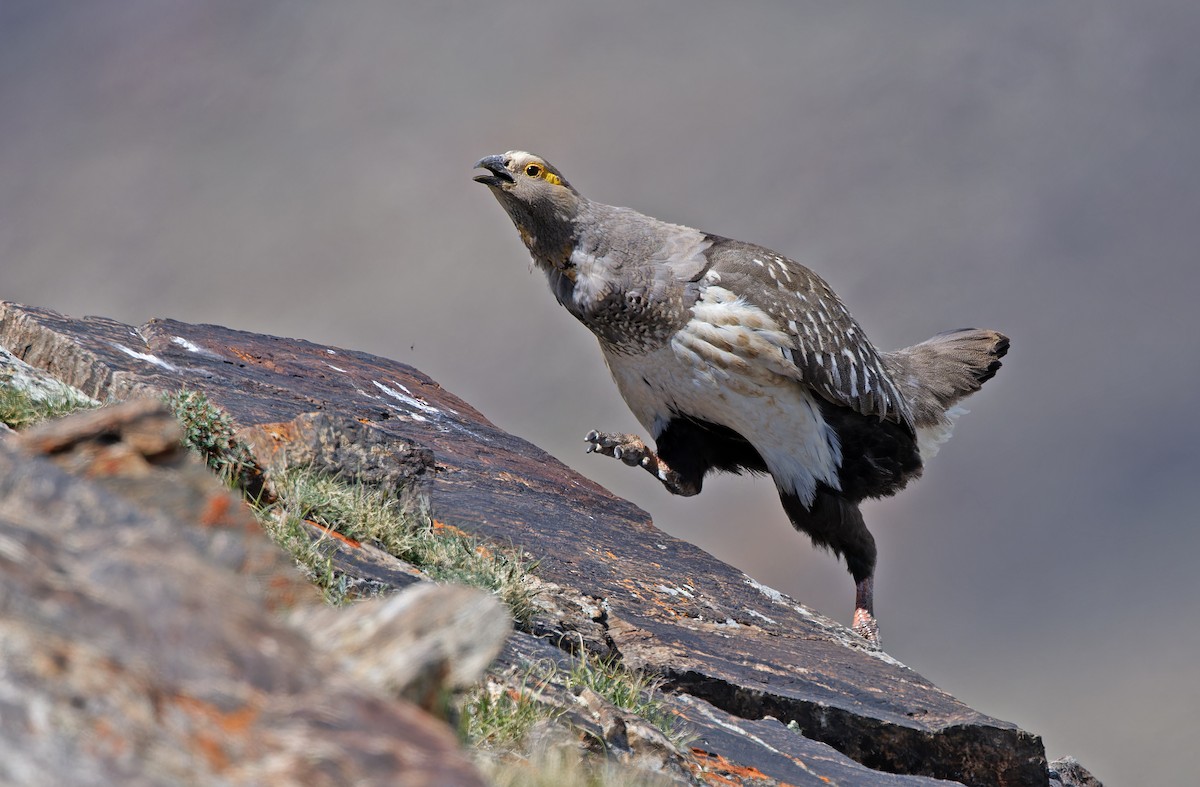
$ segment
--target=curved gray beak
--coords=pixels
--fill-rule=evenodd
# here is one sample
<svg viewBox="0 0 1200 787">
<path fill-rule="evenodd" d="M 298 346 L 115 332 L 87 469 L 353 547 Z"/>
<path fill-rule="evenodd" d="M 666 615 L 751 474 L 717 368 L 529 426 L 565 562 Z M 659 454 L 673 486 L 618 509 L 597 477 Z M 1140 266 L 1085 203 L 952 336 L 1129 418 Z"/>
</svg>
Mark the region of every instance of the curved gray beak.
<svg viewBox="0 0 1200 787">
<path fill-rule="evenodd" d="M 505 165 L 504 157 L 500 155 L 491 155 L 480 159 L 473 167 L 477 169 L 482 168 L 488 170 L 489 174 L 481 174 L 474 177 L 474 181 L 493 187 L 498 187 L 515 182 L 513 177 Z"/>
</svg>

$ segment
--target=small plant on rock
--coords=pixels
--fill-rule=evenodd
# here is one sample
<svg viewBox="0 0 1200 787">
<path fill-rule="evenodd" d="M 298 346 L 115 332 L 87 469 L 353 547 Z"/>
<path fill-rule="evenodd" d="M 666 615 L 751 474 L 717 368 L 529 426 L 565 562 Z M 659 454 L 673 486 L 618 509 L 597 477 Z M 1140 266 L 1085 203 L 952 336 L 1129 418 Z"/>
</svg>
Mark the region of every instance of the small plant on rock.
<svg viewBox="0 0 1200 787">
<path fill-rule="evenodd" d="M 164 401 L 172 409 L 184 430 L 184 443 L 199 453 L 209 467 L 229 483 L 245 486 L 242 482 L 246 473 L 256 466 L 248 448 L 235 437 L 233 423 L 224 412 L 199 391 L 181 390 L 164 396 Z"/>
</svg>

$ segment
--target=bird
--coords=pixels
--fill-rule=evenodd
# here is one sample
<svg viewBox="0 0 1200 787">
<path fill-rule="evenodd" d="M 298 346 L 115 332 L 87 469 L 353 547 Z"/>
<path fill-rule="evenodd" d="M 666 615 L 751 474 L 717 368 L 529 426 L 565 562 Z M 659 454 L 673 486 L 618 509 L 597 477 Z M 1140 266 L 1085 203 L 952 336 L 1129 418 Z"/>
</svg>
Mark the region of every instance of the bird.
<svg viewBox="0 0 1200 787">
<path fill-rule="evenodd" d="M 593 333 L 621 396 L 654 443 L 653 449 L 638 435 L 591 430 L 586 436 L 587 450 L 649 471 L 672 495 L 697 495 L 708 472 L 769 473 L 793 528 L 844 559 L 856 586 L 852 629 L 874 647 L 882 646 L 873 602 L 877 547 L 859 509 L 862 500 L 892 496 L 920 475 L 964 411 L 958 403 L 995 375 L 1011 342 L 995 330 L 969 328 L 944 332 L 917 344 L 890 352 L 879 351 L 828 284 L 807 267 L 763 246 L 735 240 L 586 199 L 552 164 L 537 155 L 516 150 L 479 159 L 474 180 L 488 187 L 507 214 L 558 302 Z"/>
</svg>

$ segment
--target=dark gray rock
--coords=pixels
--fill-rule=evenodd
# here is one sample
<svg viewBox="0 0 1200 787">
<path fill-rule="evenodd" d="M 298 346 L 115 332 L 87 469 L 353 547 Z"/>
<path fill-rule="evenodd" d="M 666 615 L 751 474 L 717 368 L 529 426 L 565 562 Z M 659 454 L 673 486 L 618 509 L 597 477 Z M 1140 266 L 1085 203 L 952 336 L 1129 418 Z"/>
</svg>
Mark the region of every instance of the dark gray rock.
<svg viewBox="0 0 1200 787">
<path fill-rule="evenodd" d="M 1048 765 L 1051 787 L 1103 787 L 1102 783 L 1086 769 L 1075 759 L 1075 758 L 1067 756 L 1056 760 Z"/>
<path fill-rule="evenodd" d="M 815 740 L 868 767 L 857 784 L 893 783 L 888 773 L 921 775 L 976 785 L 1048 784 L 1044 753 L 1039 737 L 970 709 L 887 655 L 872 649 L 851 632 L 691 546 L 656 530 L 646 513 L 573 472 L 536 447 L 496 428 L 474 409 L 413 368 L 367 354 L 215 327 L 155 319 L 138 329 L 100 318 L 71 319 L 45 310 L 0 304 L 0 342 L 26 361 L 95 397 L 126 397 L 137 392 L 188 388 L 204 392 L 244 430 L 268 430 L 316 412 L 363 424 L 391 441 L 433 454 L 428 493 L 438 519 L 465 531 L 522 549 L 539 559 L 538 576 L 589 604 L 572 629 L 561 626 L 559 640 L 619 654 L 628 664 L 663 676 L 669 689 L 749 723 L 770 716 L 798 727 L 801 734 L 739 751 L 737 757 L 796 756 Z M 715 741 L 722 724 L 708 721 Z M 572 599 L 558 606 L 584 609 Z M 732 764 L 757 768 L 749 758 Z"/>
<path fill-rule="evenodd" d="M 244 509 L 178 442 L 178 426 L 158 402 L 135 402 L 82 414 L 0 442 L 0 720 L 0 784 L 346 784 L 483 785 L 449 727 L 413 706 L 363 689 L 343 675 L 344 660 L 334 660 L 269 610 L 311 600 L 315 594 Z M 58 463 L 88 476 L 71 475 L 38 453 L 49 450 Z"/>
<path fill-rule="evenodd" d="M 542 665 L 537 689 L 542 700 L 564 712 L 572 728 L 583 732 L 585 741 L 571 741 L 581 749 L 600 745 L 621 763 L 672 776 L 682 782 L 722 785 L 732 783 L 768 787 L 826 787 L 831 784 L 901 787 L 932 787 L 959 783 L 918 776 L 889 774 L 870 769 L 825 744 L 809 739 L 774 718 L 746 720 L 688 694 L 662 695 L 663 711 L 677 717 L 676 725 L 689 734 L 684 758 L 657 728 L 587 692 L 572 693 L 564 678 L 574 663 L 571 657 L 544 641 L 519 633 L 513 635 L 498 661 L 498 668 L 519 676 L 531 665 Z M 545 670 L 547 664 L 555 664 L 555 670 Z"/>
<path fill-rule="evenodd" d="M 256 424 L 238 431 L 236 437 L 249 446 L 257 463 L 269 475 L 292 469 L 305 468 L 332 475 L 340 475 L 364 483 L 385 488 L 402 497 L 427 495 L 433 463 L 432 451 L 403 440 L 398 440 L 369 423 L 327 412 L 303 413 L 287 422 L 272 424 Z"/>
<path fill-rule="evenodd" d="M 29 365 L 15 356 L 4 347 L 0 345 L 0 384 L 24 392 L 36 401 L 56 400 L 63 401 L 77 401 L 83 403 L 98 404 L 94 401 L 79 391 L 61 382 L 50 373 Z"/>
</svg>

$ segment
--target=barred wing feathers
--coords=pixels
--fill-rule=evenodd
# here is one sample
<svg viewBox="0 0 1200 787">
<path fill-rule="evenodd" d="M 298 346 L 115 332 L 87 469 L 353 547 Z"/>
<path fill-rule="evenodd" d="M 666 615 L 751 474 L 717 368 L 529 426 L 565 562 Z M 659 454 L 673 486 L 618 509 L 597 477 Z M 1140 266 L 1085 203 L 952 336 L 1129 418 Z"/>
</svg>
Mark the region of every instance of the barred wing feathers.
<svg viewBox="0 0 1200 787">
<path fill-rule="evenodd" d="M 776 353 L 754 352 L 756 362 L 769 365 L 772 371 L 796 379 L 830 401 L 865 415 L 900 422 L 913 429 L 913 418 L 910 407 L 889 374 L 880 355 L 841 301 L 822 279 L 803 265 L 756 245 L 711 236 L 714 244 L 706 251 L 711 265 L 698 283 L 701 288 L 699 306 L 723 302 L 729 309 L 731 295 L 740 307 L 760 311 L 770 322 L 765 326 L 752 326 L 755 338 L 775 345 Z"/>
</svg>

